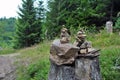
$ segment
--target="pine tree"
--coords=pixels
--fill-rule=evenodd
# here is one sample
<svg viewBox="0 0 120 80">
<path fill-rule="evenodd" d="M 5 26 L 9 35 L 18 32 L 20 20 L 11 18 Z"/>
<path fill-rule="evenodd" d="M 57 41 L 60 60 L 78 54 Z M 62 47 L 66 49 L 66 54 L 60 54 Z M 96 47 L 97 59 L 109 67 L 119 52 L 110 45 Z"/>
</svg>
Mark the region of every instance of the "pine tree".
<svg viewBox="0 0 120 80">
<path fill-rule="evenodd" d="M 16 33 L 15 40 L 16 41 L 15 44 L 15 48 L 19 48 L 28 47 L 35 44 L 40 42 L 41 40 L 41 35 L 40 37 L 41 33 L 41 19 L 37 17 L 39 16 L 35 15 L 37 14 L 36 9 L 34 6 L 34 0 L 22 0 L 23 4 L 22 3 L 22 7 L 19 7 L 20 12 L 18 12 L 19 16 L 19 17 L 17 21 Z"/>
<path fill-rule="evenodd" d="M 49 0 L 48 3 L 48 7 L 49 11 L 47 13 L 46 23 L 47 29 L 47 35 L 48 39 L 53 39 L 53 36 L 54 38 L 57 34 L 55 33 L 59 30 L 55 30 L 58 29 L 58 22 L 59 22 L 57 18 L 58 16 L 58 7 L 57 9 L 58 3 L 60 0 Z"/>
<path fill-rule="evenodd" d="M 40 30 L 39 31 L 40 36 L 39 34 L 40 38 L 39 36 L 41 42 L 43 39 L 43 27 L 42 27 L 44 23 L 45 15 L 45 10 L 43 5 L 43 1 L 41 0 L 37 0 L 38 2 L 37 6 L 38 5 L 36 8 L 36 18 L 38 26 L 41 26 L 37 28 L 39 29 L 36 30 Z"/>
<path fill-rule="evenodd" d="M 74 8 L 70 9 L 70 5 L 71 3 L 70 2 L 72 1 L 66 0 L 49 0 L 48 2 L 48 6 L 49 12 L 48 10 L 47 15 L 46 22 L 48 31 L 47 29 L 48 38 L 51 39 L 52 39 L 57 36 L 58 36 L 58 34 L 60 33 L 60 29 L 64 26 L 63 25 L 69 29 L 70 28 L 69 23 L 69 18 L 72 18 L 70 17 L 69 17 L 71 12 L 70 10 L 71 10 Z"/>
<path fill-rule="evenodd" d="M 75 28 L 73 29 L 79 29 L 79 27 L 87 28 L 88 30 L 92 30 L 93 28 L 98 30 L 99 29 L 103 28 L 103 27 L 106 22 L 106 21 L 111 20 L 115 21 L 116 13 L 118 13 L 119 10 L 120 12 L 119 5 L 118 5 L 120 2 L 119 0 L 49 0 L 48 3 L 48 8 L 50 9 L 48 9 L 46 21 L 48 31 L 47 29 L 47 31 L 49 38 L 52 39 L 55 37 L 59 35 L 60 31 L 60 30 L 62 27 L 62 25 L 66 25 L 64 26 L 68 28 L 68 29 L 73 28 L 71 29 Z"/>
</svg>

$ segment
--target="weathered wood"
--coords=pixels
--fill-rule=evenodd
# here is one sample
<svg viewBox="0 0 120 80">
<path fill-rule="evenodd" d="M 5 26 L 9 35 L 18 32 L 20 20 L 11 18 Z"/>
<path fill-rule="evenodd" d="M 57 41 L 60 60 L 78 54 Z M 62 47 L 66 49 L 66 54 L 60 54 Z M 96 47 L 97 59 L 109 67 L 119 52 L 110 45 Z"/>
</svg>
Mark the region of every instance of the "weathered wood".
<svg viewBox="0 0 120 80">
<path fill-rule="evenodd" d="M 102 80 L 101 77 L 100 70 L 99 61 L 99 57 L 97 56 L 93 57 L 78 57 L 80 58 L 76 59 L 75 64 L 75 72 L 76 80 Z"/>
<path fill-rule="evenodd" d="M 74 64 L 70 65 L 59 65 L 59 66 L 51 62 L 50 71 L 49 73 L 48 80 L 76 80 L 75 77 L 75 68 Z"/>
<path fill-rule="evenodd" d="M 51 65 L 49 75 L 48 80 L 102 80 L 100 72 L 99 59 L 99 57 L 98 56 L 90 57 L 80 56 L 82 57 L 80 57 L 75 60 L 75 64 L 67 65 L 61 65 L 59 66 L 51 62 Z"/>
</svg>

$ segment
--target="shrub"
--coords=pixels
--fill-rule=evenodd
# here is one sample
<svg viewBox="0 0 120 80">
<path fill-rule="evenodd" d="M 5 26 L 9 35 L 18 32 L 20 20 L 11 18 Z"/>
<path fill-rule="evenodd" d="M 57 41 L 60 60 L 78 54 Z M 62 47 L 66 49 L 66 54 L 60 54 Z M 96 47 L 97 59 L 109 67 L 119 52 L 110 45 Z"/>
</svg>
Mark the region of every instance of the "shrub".
<svg viewBox="0 0 120 80">
<path fill-rule="evenodd" d="M 49 62 L 45 60 L 43 61 L 39 61 L 36 63 L 30 65 L 27 69 L 29 78 L 31 78 L 28 80 L 47 80 L 48 72 L 49 66 Z"/>
<path fill-rule="evenodd" d="M 101 80 L 119 80 L 119 76 L 120 74 L 119 70 L 112 68 L 114 67 L 116 63 L 116 60 L 119 56 L 120 58 L 120 54 L 118 53 L 120 53 L 120 49 L 115 47 L 116 46 L 111 46 L 113 47 L 107 47 L 109 48 L 102 49 L 100 57 L 100 61 L 101 71 L 102 77 L 103 79 Z"/>
<path fill-rule="evenodd" d="M 119 16 L 115 24 L 114 29 L 120 31 L 120 18 Z"/>
</svg>

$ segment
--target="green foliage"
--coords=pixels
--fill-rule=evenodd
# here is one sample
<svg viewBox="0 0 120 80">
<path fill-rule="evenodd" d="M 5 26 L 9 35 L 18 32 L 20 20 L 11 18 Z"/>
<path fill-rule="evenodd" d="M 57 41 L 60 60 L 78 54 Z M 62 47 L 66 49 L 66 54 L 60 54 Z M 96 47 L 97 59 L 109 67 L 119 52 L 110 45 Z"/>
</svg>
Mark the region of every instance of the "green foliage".
<svg viewBox="0 0 120 80">
<path fill-rule="evenodd" d="M 14 44 L 15 43 L 14 49 L 15 48 L 19 48 L 28 47 L 40 42 L 41 40 L 42 42 L 42 36 L 41 38 L 42 30 L 42 20 L 41 15 L 43 10 L 42 3 L 42 1 L 39 5 L 39 8 L 35 8 L 34 5 L 34 1 L 32 0 L 22 0 L 23 4 L 22 3 L 22 7 L 19 7 L 20 12 L 18 12 L 19 16 L 18 20 L 17 21 L 16 32 Z"/>
<path fill-rule="evenodd" d="M 4 48 L 5 47 L 9 46 L 9 48 L 12 44 L 11 41 L 13 36 L 14 36 L 15 27 L 15 23 L 16 19 L 14 18 L 7 18 L 9 19 L 5 18 L 1 18 L 0 21 L 0 46 Z"/>
<path fill-rule="evenodd" d="M 51 42 L 50 41 L 46 41 L 44 42 L 39 44 L 39 45 L 24 49 L 20 50 L 19 53 L 22 53 L 21 57 L 19 58 L 23 60 L 22 61 L 23 66 L 22 67 L 20 63 L 20 65 L 19 70 L 17 74 L 18 74 L 18 79 L 16 80 L 47 80 L 48 75 L 49 71 L 49 65 L 50 67 L 49 58 L 49 54 L 50 46 Z M 111 34 L 109 34 L 105 31 L 104 30 L 99 33 L 95 34 L 91 33 L 88 33 L 87 40 L 91 41 L 93 45 L 94 48 L 98 48 L 101 49 L 99 60 L 100 58 L 100 64 L 102 79 L 105 80 L 119 80 L 119 76 L 120 74 L 119 70 L 112 68 L 114 67 L 116 63 L 116 60 L 119 56 L 120 58 L 120 43 L 120 39 L 119 35 L 115 33 Z M 27 63 L 24 61 L 28 61 L 28 63 Z M 72 28 L 71 30 L 73 30 Z M 120 62 L 119 63 L 120 65 Z M 26 65 L 28 66 L 25 66 Z"/>
<path fill-rule="evenodd" d="M 110 34 L 105 31 L 106 30 L 101 30 L 100 33 L 96 34 L 97 33 L 94 34 L 88 33 L 89 36 L 87 37 L 88 39 L 89 40 L 95 43 L 92 44 L 94 45 L 92 46 L 101 47 L 108 47 L 112 45 L 113 46 L 119 46 L 120 44 L 120 39 L 118 34 L 116 33 L 114 33 Z"/>
<path fill-rule="evenodd" d="M 105 5 L 104 1 L 102 0 L 93 1 L 91 0 L 49 0 L 48 3 L 48 7 L 49 9 L 46 16 L 47 16 L 46 20 L 46 24 L 48 31 L 47 30 L 48 36 L 48 38 L 52 39 L 53 38 L 57 36 L 58 36 L 59 32 L 62 27 L 62 25 L 66 25 L 64 26 L 69 29 L 72 27 L 74 27 L 74 29 L 78 29 L 79 25 L 82 28 L 84 28 L 84 26 L 87 26 L 88 29 L 91 29 L 93 27 L 101 27 L 103 25 L 103 21 L 105 21 L 103 17 L 105 16 L 105 11 L 104 11 L 106 6 Z"/>
<path fill-rule="evenodd" d="M 17 80 L 47 80 L 48 72 L 49 68 L 49 64 L 50 65 L 48 60 L 43 59 L 42 61 L 41 59 L 31 64 L 27 67 L 23 66 L 19 67 L 19 71 L 22 71 L 17 74 L 19 74 Z"/>
<path fill-rule="evenodd" d="M 47 36 L 50 39 L 55 39 L 53 38 L 59 35 L 59 32 L 62 27 L 62 25 L 66 25 L 64 26 L 69 29 L 72 27 L 74 27 L 76 29 L 80 26 L 81 28 L 85 28 L 84 27 L 91 31 L 92 31 L 93 27 L 94 28 L 98 30 L 103 29 L 102 25 L 103 26 L 104 26 L 106 21 L 110 20 L 114 22 L 116 21 L 116 16 L 117 14 L 120 10 L 118 7 L 120 7 L 120 1 L 118 0 L 48 0 L 48 11 L 46 17 Z"/>
<path fill-rule="evenodd" d="M 48 73 L 50 64 L 49 63 L 49 56 L 50 42 L 46 41 L 43 41 L 45 42 L 39 44 L 39 45 L 24 49 L 23 49 L 18 52 L 23 54 L 18 58 L 22 60 L 21 62 L 23 63 L 20 64 L 18 64 L 18 68 L 19 66 L 17 73 L 18 75 L 17 80 L 47 80 Z M 20 65 L 22 64 L 22 66 Z"/>
<path fill-rule="evenodd" d="M 40 61 L 42 60 L 39 61 L 36 63 L 30 65 L 27 70 L 28 72 L 28 74 L 30 78 L 29 80 L 47 80 L 48 74 L 49 65 L 50 65 L 48 61 L 44 60 Z"/>
<path fill-rule="evenodd" d="M 0 53 L 0 55 L 7 54 L 14 53 L 18 50 L 16 50 L 12 48 L 1 48 Z"/>
<path fill-rule="evenodd" d="M 120 70 L 114 69 L 114 68 L 116 64 L 116 59 L 120 57 L 120 38 L 118 34 L 116 33 L 110 34 L 105 31 L 105 30 L 101 30 L 103 31 L 99 31 L 101 32 L 97 34 L 89 33 L 88 34 L 88 40 L 90 40 L 95 48 L 97 48 L 101 49 L 100 56 L 100 64 L 101 70 L 102 80 L 119 80 Z M 120 63 L 119 61 L 118 63 Z"/>
<path fill-rule="evenodd" d="M 117 58 L 120 57 L 120 53 L 119 55 L 120 51 L 120 47 L 112 46 L 110 47 L 109 47 L 102 49 L 100 57 L 100 61 L 101 71 L 102 77 L 103 79 L 101 80 L 119 80 L 119 79 L 120 71 L 119 73 L 120 70 L 114 69 L 116 61 Z"/>
<path fill-rule="evenodd" d="M 115 24 L 114 29 L 120 31 L 120 18 L 119 16 Z"/>
</svg>

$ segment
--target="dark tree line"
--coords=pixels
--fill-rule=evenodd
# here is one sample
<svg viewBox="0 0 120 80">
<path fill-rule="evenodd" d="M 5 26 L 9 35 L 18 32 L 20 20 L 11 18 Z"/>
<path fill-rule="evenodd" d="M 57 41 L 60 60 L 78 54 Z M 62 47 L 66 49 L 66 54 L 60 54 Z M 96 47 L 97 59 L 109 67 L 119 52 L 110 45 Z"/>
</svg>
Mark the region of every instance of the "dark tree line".
<svg viewBox="0 0 120 80">
<path fill-rule="evenodd" d="M 0 18 L 0 46 L 10 45 L 12 38 L 14 35 L 15 27 L 15 23 L 16 19 L 14 18 Z"/>
<path fill-rule="evenodd" d="M 115 22 L 117 17 L 116 17 L 118 12 L 120 11 L 120 10 L 119 6 L 120 7 L 119 3 L 120 5 L 120 0 L 49 0 L 48 3 L 48 11 L 46 16 L 47 16 L 46 22 L 48 31 L 47 30 L 48 35 L 51 39 L 58 35 L 60 30 L 63 24 L 64 25 L 69 29 L 72 27 L 74 27 L 76 30 L 79 26 L 82 27 L 86 27 L 88 29 L 92 29 L 94 27 L 98 30 L 102 28 L 103 28 L 103 25 L 104 27 L 106 21 L 110 20 L 114 22 Z"/>
<path fill-rule="evenodd" d="M 19 16 L 16 20 L 16 31 L 15 28 L 13 30 L 9 27 L 6 29 L 10 31 L 10 30 L 14 32 L 15 30 L 15 36 L 13 41 L 14 45 L 14 48 L 19 48 L 28 47 L 38 43 L 42 41 L 44 36 L 43 35 L 48 36 L 45 38 L 49 39 L 53 39 L 60 34 L 60 30 L 64 24 L 66 28 L 71 29 L 71 28 L 76 30 L 80 28 L 85 28 L 89 30 L 93 29 L 94 28 L 98 30 L 104 27 L 106 21 L 110 20 L 114 22 L 116 28 L 120 28 L 119 25 L 120 25 L 119 23 L 120 19 L 119 16 L 117 16 L 120 10 L 120 1 L 118 0 L 48 0 L 48 3 L 45 5 L 48 5 L 46 13 L 44 13 L 45 10 L 43 5 L 43 1 L 41 0 L 22 0 L 23 3 L 22 4 L 20 8 L 19 6 L 19 13 L 18 11 Z M 36 6 L 34 6 L 36 1 L 37 1 L 38 5 Z M 2 29 L 1 32 L 3 32 Z M 117 19 L 117 23 L 116 21 Z M 3 25 L 2 23 L 1 25 Z"/>
</svg>

